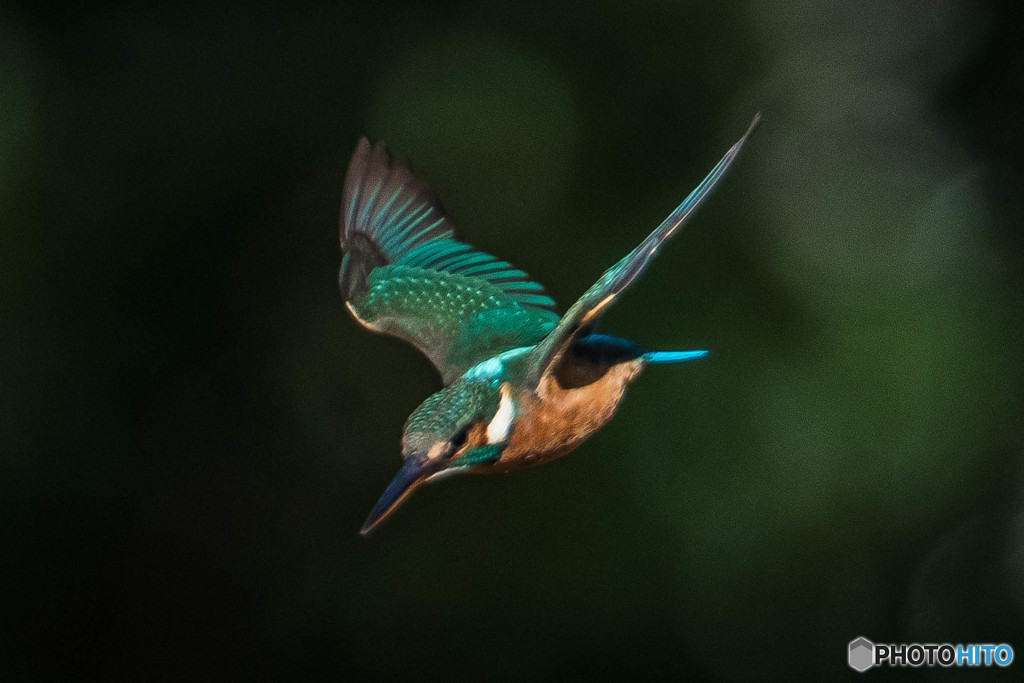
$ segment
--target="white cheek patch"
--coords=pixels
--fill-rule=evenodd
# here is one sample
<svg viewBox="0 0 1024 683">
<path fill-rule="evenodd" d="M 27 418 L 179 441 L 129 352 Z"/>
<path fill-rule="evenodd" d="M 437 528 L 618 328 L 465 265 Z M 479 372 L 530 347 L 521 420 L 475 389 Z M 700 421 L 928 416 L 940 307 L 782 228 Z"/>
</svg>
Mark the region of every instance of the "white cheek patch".
<svg viewBox="0 0 1024 683">
<path fill-rule="evenodd" d="M 512 397 L 507 384 L 503 384 L 500 389 L 501 395 L 501 400 L 497 411 L 487 427 L 486 435 L 487 433 L 488 444 L 494 444 L 503 442 L 508 437 L 514 417 L 514 406 Z"/>
</svg>

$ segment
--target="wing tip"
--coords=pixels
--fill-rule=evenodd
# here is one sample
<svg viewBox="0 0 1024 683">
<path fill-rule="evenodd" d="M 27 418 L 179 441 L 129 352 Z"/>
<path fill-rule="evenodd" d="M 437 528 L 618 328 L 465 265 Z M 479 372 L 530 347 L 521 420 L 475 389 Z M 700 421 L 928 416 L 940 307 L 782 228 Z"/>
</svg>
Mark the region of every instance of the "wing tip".
<svg viewBox="0 0 1024 683">
<path fill-rule="evenodd" d="M 745 133 L 743 137 L 746 138 L 757 128 L 761 121 L 762 116 L 760 112 L 756 112 L 754 116 Z"/>
<path fill-rule="evenodd" d="M 740 151 L 750 136 L 758 127 L 761 121 L 761 113 L 757 112 L 754 116 L 745 132 L 734 144 L 727 153 L 724 158 L 730 160 L 739 154 Z"/>
<path fill-rule="evenodd" d="M 419 237 L 416 242 L 432 239 L 452 230 L 441 205 L 426 183 L 412 172 L 410 165 L 404 158 L 398 158 L 382 140 L 372 144 L 367 136 L 361 136 L 357 142 L 348 167 L 344 184 L 340 221 L 340 238 L 343 251 L 354 233 L 365 233 L 380 242 L 390 261 L 398 255 L 391 252 L 386 235 L 395 232 L 401 219 L 408 219 L 399 227 L 403 228 L 422 217 L 433 215 L 432 220 L 442 219 L 442 227 Z M 402 201 L 396 201 L 400 194 Z"/>
</svg>

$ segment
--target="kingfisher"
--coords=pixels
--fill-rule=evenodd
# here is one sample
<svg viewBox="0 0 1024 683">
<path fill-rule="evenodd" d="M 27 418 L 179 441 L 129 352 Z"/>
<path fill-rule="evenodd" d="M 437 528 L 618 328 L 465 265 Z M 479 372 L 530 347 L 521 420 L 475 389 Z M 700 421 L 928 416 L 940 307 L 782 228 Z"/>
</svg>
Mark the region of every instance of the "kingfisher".
<svg viewBox="0 0 1024 683">
<path fill-rule="evenodd" d="M 606 272 L 562 316 L 543 287 L 519 269 L 458 239 L 452 222 L 426 184 L 392 156 L 384 144 L 359 140 L 346 174 L 340 220 L 341 265 L 338 284 L 346 307 L 358 323 L 372 331 L 402 338 L 425 354 L 440 374 L 444 386 L 415 409 L 405 424 L 401 447 L 403 464 L 367 517 L 360 534 L 367 534 L 421 484 L 452 474 L 506 472 L 551 461 L 575 449 L 612 418 L 628 386 L 647 365 L 683 363 L 708 355 L 706 350 L 647 351 L 630 341 L 595 331 L 600 318 L 649 265 L 665 242 L 688 221 L 729 169 L 760 119 L 757 115 L 745 133 L 692 192 L 645 240 Z"/>
</svg>

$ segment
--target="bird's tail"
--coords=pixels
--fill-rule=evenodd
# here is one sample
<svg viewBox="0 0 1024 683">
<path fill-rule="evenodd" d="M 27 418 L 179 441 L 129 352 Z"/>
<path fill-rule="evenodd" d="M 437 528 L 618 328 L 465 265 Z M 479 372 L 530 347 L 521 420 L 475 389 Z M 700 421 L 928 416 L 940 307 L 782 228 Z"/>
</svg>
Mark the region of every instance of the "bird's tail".
<svg viewBox="0 0 1024 683">
<path fill-rule="evenodd" d="M 708 350 L 691 350 L 689 351 L 657 351 L 644 353 L 642 357 L 645 362 L 649 364 L 673 364 L 685 362 L 698 359 L 708 355 Z"/>
</svg>

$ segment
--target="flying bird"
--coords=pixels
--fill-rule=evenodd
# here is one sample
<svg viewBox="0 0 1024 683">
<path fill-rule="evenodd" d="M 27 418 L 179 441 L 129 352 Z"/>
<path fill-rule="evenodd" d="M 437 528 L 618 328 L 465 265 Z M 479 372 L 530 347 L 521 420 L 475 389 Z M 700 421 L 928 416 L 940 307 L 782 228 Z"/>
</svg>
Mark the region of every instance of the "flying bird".
<svg viewBox="0 0 1024 683">
<path fill-rule="evenodd" d="M 704 179 L 648 237 L 609 270 L 562 316 L 542 286 L 521 270 L 456 238 L 455 228 L 425 183 L 396 161 L 382 143 L 372 146 L 364 137 L 359 141 L 347 171 L 340 223 L 342 261 L 338 283 L 347 309 L 360 324 L 373 331 L 400 337 L 424 353 L 440 373 L 444 387 L 424 401 L 408 418 L 402 440 L 403 464 L 366 519 L 360 533 L 367 534 L 423 482 L 456 473 L 505 472 L 550 461 L 573 450 L 612 418 L 628 386 L 647 365 L 680 363 L 705 356 L 707 351 L 646 351 L 633 342 L 594 331 L 601 316 L 649 265 L 663 244 L 685 224 L 726 173 L 759 120 L 759 116 Z"/>
</svg>

